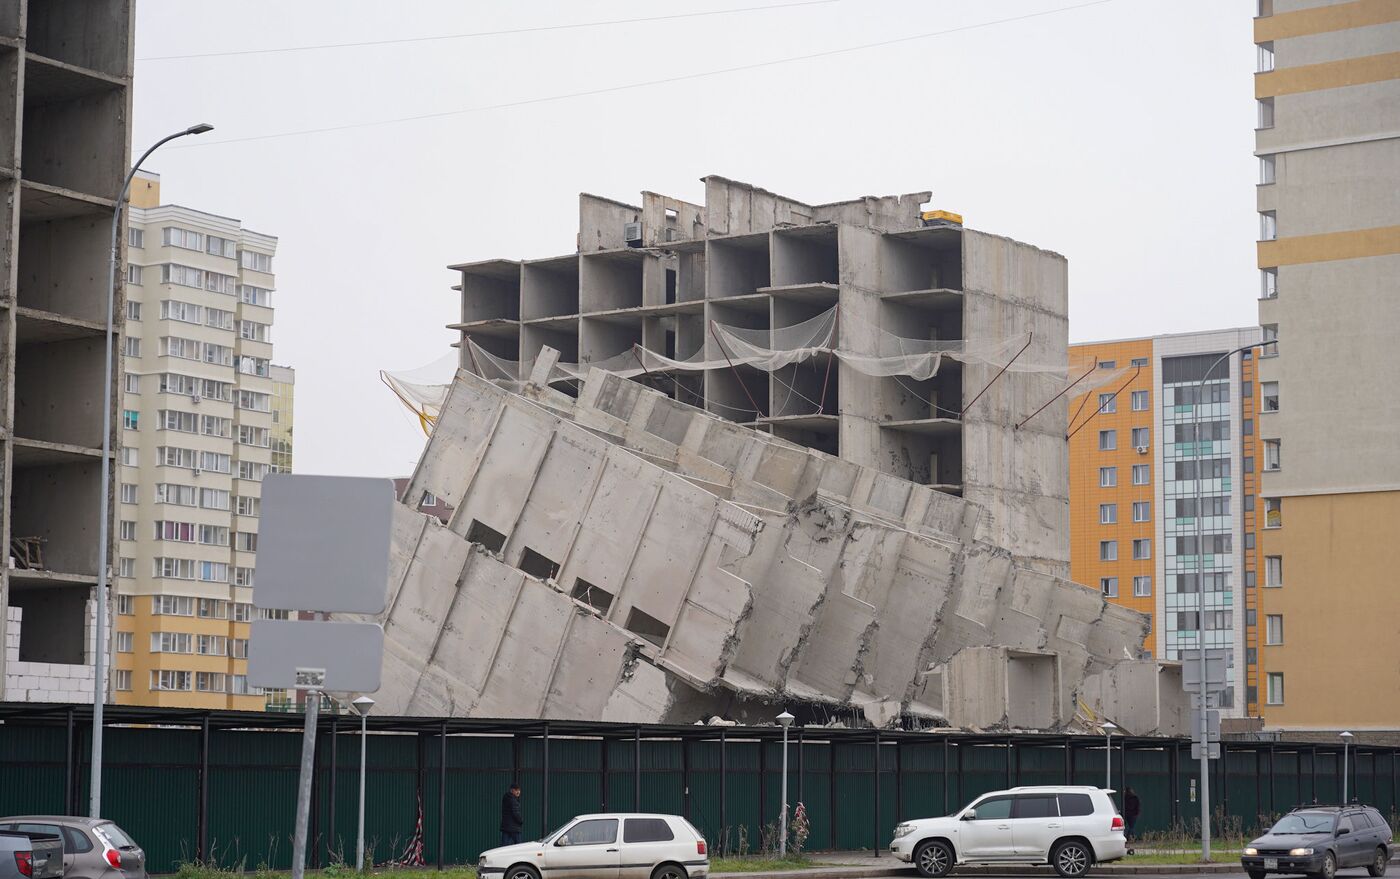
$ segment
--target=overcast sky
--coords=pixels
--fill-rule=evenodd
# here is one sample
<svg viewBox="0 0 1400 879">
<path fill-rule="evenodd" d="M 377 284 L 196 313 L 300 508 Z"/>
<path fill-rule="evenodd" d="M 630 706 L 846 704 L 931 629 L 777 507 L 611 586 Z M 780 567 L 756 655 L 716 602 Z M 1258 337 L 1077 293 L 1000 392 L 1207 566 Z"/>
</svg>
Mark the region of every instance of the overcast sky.
<svg viewBox="0 0 1400 879">
<path fill-rule="evenodd" d="M 233 7 L 176 0 L 139 0 L 133 150 L 199 120 L 218 130 L 165 148 L 148 167 L 162 175 L 163 200 L 242 219 L 247 228 L 278 236 L 275 360 L 297 368 L 295 468 L 298 472 L 388 476 L 409 474 L 424 442 L 415 421 L 378 380 L 378 369 L 415 369 L 447 353 L 458 306 L 446 264 L 493 257 L 532 258 L 573 251 L 580 190 L 636 203 L 643 188 L 701 203 L 704 174 L 726 175 L 810 203 L 931 189 L 934 206 L 962 212 L 968 225 L 1060 252 L 1070 260 L 1070 339 L 1079 341 L 1254 324 L 1256 309 L 1251 0 L 846 0 L 795 6 L 792 0 L 713 0 L 668 4 L 591 0 L 501 3 L 418 0 L 388 7 L 379 0 L 244 0 Z M 783 8 L 673 20 L 307 51 L 155 61 L 155 57 L 441 36 L 765 5 Z M 923 35 L 880 47 L 634 88 L 615 88 Z M 280 134 L 433 114 L 434 118 L 272 138 Z M 608 92 L 496 109 L 479 108 L 601 89 Z"/>
</svg>

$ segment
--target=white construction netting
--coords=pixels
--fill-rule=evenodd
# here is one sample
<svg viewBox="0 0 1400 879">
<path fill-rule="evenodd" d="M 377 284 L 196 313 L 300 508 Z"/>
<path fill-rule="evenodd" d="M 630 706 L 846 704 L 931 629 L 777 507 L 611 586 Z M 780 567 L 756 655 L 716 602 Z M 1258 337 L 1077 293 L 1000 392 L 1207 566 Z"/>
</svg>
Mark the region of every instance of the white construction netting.
<svg viewBox="0 0 1400 879">
<path fill-rule="evenodd" d="M 904 338 L 835 307 L 788 327 L 756 329 L 709 322 L 705 340 L 693 355 L 682 359 L 671 358 L 638 344 L 610 358 L 581 363 L 559 361 L 549 373 L 548 384 L 581 381 L 593 367 L 629 378 L 643 376 L 658 377 L 744 367 L 771 374 L 779 385 L 815 406 L 820 405 L 783 378 L 785 368 L 811 362 L 816 368 L 826 368 L 832 358 L 860 374 L 919 382 L 935 378 L 946 360 L 984 365 L 1013 374 L 1041 376 L 1045 402 L 1071 391 L 1075 397 L 1120 381 L 1130 369 L 1101 369 L 1096 359 L 1071 356 L 1068 363 L 1039 363 L 1023 355 L 1032 338 L 1023 333 L 994 343 L 975 344 L 960 340 L 929 340 Z M 425 432 L 429 432 L 449 387 L 459 354 L 454 353 L 427 366 L 408 371 L 380 373 L 382 380 L 417 415 Z M 464 364 L 470 372 L 517 390 L 530 378 L 535 362 L 501 358 L 467 337 Z"/>
</svg>

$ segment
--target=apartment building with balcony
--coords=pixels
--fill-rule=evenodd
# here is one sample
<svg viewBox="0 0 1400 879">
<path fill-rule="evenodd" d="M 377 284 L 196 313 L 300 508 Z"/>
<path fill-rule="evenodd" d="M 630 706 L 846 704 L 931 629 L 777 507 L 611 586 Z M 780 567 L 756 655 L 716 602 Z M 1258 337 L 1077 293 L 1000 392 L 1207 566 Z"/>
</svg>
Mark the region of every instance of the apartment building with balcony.
<svg viewBox="0 0 1400 879">
<path fill-rule="evenodd" d="M 1074 358 L 1092 360 L 1098 369 L 1123 371 L 1120 378 L 1070 400 L 1070 457 L 1071 579 L 1099 590 L 1110 600 L 1152 616 L 1152 626 L 1145 647 L 1160 660 L 1178 661 L 1204 639 L 1206 648 L 1228 650 L 1230 679 L 1221 707 L 1236 717 L 1254 713 L 1257 700 L 1258 618 L 1257 614 L 1258 470 L 1263 465 L 1257 427 L 1256 349 L 1210 369 L 1223 353 L 1259 340 L 1259 329 L 1248 328 L 1071 345 Z M 1198 385 L 1206 377 L 1199 400 Z"/>
<path fill-rule="evenodd" d="M 1393 615 L 1395 572 L 1400 569 L 1400 452 L 1400 403 L 1387 387 L 1400 372 L 1400 295 L 1400 23 L 1400 4 L 1383 0 L 1261 0 L 1253 26 L 1259 70 L 1256 74 L 1260 293 L 1259 318 L 1266 339 L 1278 339 L 1277 356 L 1258 361 L 1262 393 L 1259 429 L 1270 466 L 1261 479 L 1267 526 L 1262 534 L 1265 588 L 1259 593 L 1268 636 L 1261 650 L 1265 728 L 1289 731 L 1393 731 L 1400 729 L 1400 712 L 1393 695 L 1400 687 L 1400 638 Z M 1361 659 L 1343 664 L 1339 656 L 1349 647 Z"/>
<path fill-rule="evenodd" d="M 290 464 L 292 371 L 272 367 L 273 263 L 278 239 L 243 228 L 240 221 L 160 201 L 160 178 L 147 173 L 133 183 L 129 221 L 125 353 L 120 420 L 123 436 L 118 485 L 115 657 L 111 685 L 116 703 L 240 709 L 261 709 L 264 696 L 247 683 L 246 666 L 259 523 L 261 480 L 275 465 Z"/>
</svg>

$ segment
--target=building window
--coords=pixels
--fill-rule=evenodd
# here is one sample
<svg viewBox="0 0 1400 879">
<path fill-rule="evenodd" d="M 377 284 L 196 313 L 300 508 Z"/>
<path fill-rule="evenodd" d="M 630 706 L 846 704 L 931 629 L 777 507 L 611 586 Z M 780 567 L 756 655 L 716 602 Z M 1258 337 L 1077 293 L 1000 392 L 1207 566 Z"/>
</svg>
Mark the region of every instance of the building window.
<svg viewBox="0 0 1400 879">
<path fill-rule="evenodd" d="M 1146 522 L 1150 521 L 1150 501 L 1133 502 L 1133 522 Z"/>
<path fill-rule="evenodd" d="M 1117 447 L 1116 430 L 1101 430 L 1099 433 L 1099 442 L 1098 444 L 1099 450 L 1115 450 Z"/>
<path fill-rule="evenodd" d="M 201 233 L 176 227 L 163 227 L 163 244 L 167 246 L 193 250 L 203 250 L 205 236 Z"/>
<path fill-rule="evenodd" d="M 1265 516 L 1265 529 L 1281 528 L 1282 523 L 1282 498 L 1268 498 L 1264 498 Z"/>
<path fill-rule="evenodd" d="M 206 635 L 198 635 L 196 650 L 199 655 L 225 656 L 227 653 L 227 640 L 226 636 Z"/>
<path fill-rule="evenodd" d="M 1150 465 L 1146 464 L 1140 465 L 1133 465 L 1132 470 L 1132 485 L 1150 485 Z"/>
<path fill-rule="evenodd" d="M 1145 390 L 1136 390 L 1131 392 L 1131 407 L 1132 411 L 1147 411 L 1149 408 L 1149 391 Z"/>
<path fill-rule="evenodd" d="M 139 322 L 142 318 L 142 303 L 134 300 L 128 300 L 127 305 L 127 320 Z"/>
<path fill-rule="evenodd" d="M 1267 673 L 1267 704 L 1274 705 L 1282 705 L 1284 702 L 1284 677 L 1283 673 L 1275 672 Z"/>
<path fill-rule="evenodd" d="M 128 285 L 142 286 L 142 271 L 143 267 L 138 265 L 128 264 L 126 272 L 126 280 Z"/>
<path fill-rule="evenodd" d="M 1264 440 L 1263 444 L 1264 450 L 1264 471 L 1277 471 L 1281 469 L 1281 441 L 1277 439 Z"/>
<path fill-rule="evenodd" d="M 1279 645 L 1283 643 L 1283 616 L 1279 614 L 1269 614 L 1265 616 L 1266 622 L 1266 630 L 1265 645 Z"/>
<path fill-rule="evenodd" d="M 1147 368 L 1149 365 L 1149 358 L 1133 358 L 1130 362 L 1130 366 L 1136 368 Z"/>
<path fill-rule="evenodd" d="M 1144 427 L 1138 428 L 1132 428 L 1131 439 L 1133 447 L 1140 451 L 1150 447 L 1150 428 Z"/>
<path fill-rule="evenodd" d="M 1262 412 L 1276 412 L 1280 410 L 1280 401 L 1279 384 L 1277 381 L 1261 382 Z"/>
<path fill-rule="evenodd" d="M 1100 524 L 1115 524 L 1117 521 L 1117 504 L 1100 504 L 1099 508 Z"/>
<path fill-rule="evenodd" d="M 262 272 L 271 272 L 271 262 L 272 256 L 247 250 L 239 251 L 239 258 L 241 267 Z"/>
<path fill-rule="evenodd" d="M 138 248 L 144 248 L 144 230 L 140 228 L 128 226 L 128 243 L 129 247 Z"/>
<path fill-rule="evenodd" d="M 203 692 L 213 692 L 224 693 L 227 685 L 226 680 L 227 676 L 223 673 L 211 672 L 196 672 L 196 690 Z"/>
<path fill-rule="evenodd" d="M 1102 577 L 1100 581 L 1101 592 L 1105 597 L 1112 598 L 1118 597 L 1118 577 Z"/>
<path fill-rule="evenodd" d="M 124 353 L 126 357 L 137 358 L 141 357 L 141 339 L 138 337 L 127 336 L 124 340 L 123 347 Z"/>
<path fill-rule="evenodd" d="M 130 692 L 132 688 L 132 670 L 113 670 L 114 687 L 117 691 Z"/>
<path fill-rule="evenodd" d="M 140 395 L 140 376 L 135 373 L 124 373 L 124 392 L 130 395 Z"/>
<path fill-rule="evenodd" d="M 1274 357 L 1278 355 L 1278 324 L 1266 324 L 1261 326 L 1261 334 L 1262 344 L 1260 352 L 1260 357 Z"/>
<path fill-rule="evenodd" d="M 1257 100 L 1257 105 L 1258 112 L 1257 121 L 1257 129 L 1262 130 L 1272 129 L 1274 126 L 1274 97 L 1268 97 Z"/>
<path fill-rule="evenodd" d="M 116 633 L 116 650 L 120 653 L 134 653 L 134 648 L 133 646 L 134 636 L 132 632 L 120 631 Z"/>
<path fill-rule="evenodd" d="M 152 615 L 194 616 L 194 603 L 193 598 L 186 596 L 152 595 Z"/>
<path fill-rule="evenodd" d="M 1115 487 L 1117 484 L 1117 467 L 1099 467 L 1100 487 Z"/>
<path fill-rule="evenodd" d="M 121 503 L 128 504 L 134 504 L 138 503 L 138 486 L 135 484 L 129 484 L 123 483 L 120 488 L 120 497 Z"/>
<path fill-rule="evenodd" d="M 132 446 L 125 446 L 122 448 L 121 461 L 124 466 L 129 466 L 134 467 L 139 466 L 139 448 Z"/>
<path fill-rule="evenodd" d="M 1259 181 L 1260 185 L 1274 184 L 1276 181 L 1276 157 L 1272 154 L 1259 156 L 1260 170 L 1260 177 Z"/>
<path fill-rule="evenodd" d="M 1246 437 L 1254 435 L 1254 423 L 1253 419 L 1246 418 L 1241 421 L 1241 435 Z"/>
<path fill-rule="evenodd" d="M 120 615 L 134 615 L 134 596 L 130 595 L 119 595 L 117 598 L 117 613 Z"/>
<path fill-rule="evenodd" d="M 151 634 L 150 653 L 176 653 L 187 654 L 193 652 L 193 637 L 190 633 L 168 632 L 156 632 Z"/>
<path fill-rule="evenodd" d="M 1265 211 L 1259 213 L 1260 223 L 1260 241 L 1272 241 L 1277 240 L 1277 216 L 1275 211 Z"/>
<path fill-rule="evenodd" d="M 1270 72 L 1274 70 L 1274 45 L 1272 41 L 1257 44 L 1257 72 L 1262 73 Z"/>
<path fill-rule="evenodd" d="M 154 671 L 150 672 L 150 689 L 154 691 L 190 691 L 192 675 L 189 671 Z"/>
<path fill-rule="evenodd" d="M 1135 576 L 1133 579 L 1133 591 L 1134 597 L 1151 597 L 1152 593 L 1152 578 L 1149 574 L 1145 576 Z"/>
<path fill-rule="evenodd" d="M 139 412 L 134 410 L 123 410 L 123 428 L 129 430 L 137 430 L 139 425 Z"/>
<path fill-rule="evenodd" d="M 1255 18 L 1272 16 L 1273 12 L 1273 0 L 1256 0 L 1256 9 Z"/>
<path fill-rule="evenodd" d="M 1266 268 L 1261 270 L 1261 285 L 1260 298 L 1265 299 L 1270 299 L 1277 298 L 1278 294 L 1278 273 L 1277 268 Z"/>
<path fill-rule="evenodd" d="M 1265 587 L 1270 588 L 1278 588 L 1283 586 L 1282 568 L 1283 564 L 1281 556 L 1265 556 Z"/>
<path fill-rule="evenodd" d="M 1112 413 L 1116 412 L 1116 393 L 1101 393 L 1099 396 L 1099 411 L 1105 413 Z"/>
<path fill-rule="evenodd" d="M 136 540 L 136 534 L 137 522 L 130 520 L 121 520 L 119 526 L 119 540 L 132 541 Z"/>
<path fill-rule="evenodd" d="M 1109 370 L 1116 368 L 1116 361 L 1112 360 L 1103 360 L 1098 362 L 1098 368 Z"/>
<path fill-rule="evenodd" d="M 1133 560 L 1147 560 L 1151 558 L 1151 538 L 1143 538 L 1141 539 L 1134 539 L 1132 543 Z"/>
<path fill-rule="evenodd" d="M 207 238 L 206 252 L 211 255 L 232 259 L 236 257 L 237 249 L 234 241 L 216 236 L 210 235 Z"/>
<path fill-rule="evenodd" d="M 201 598 L 198 602 L 197 615 L 201 618 L 222 620 L 227 618 L 227 602 L 219 599 Z"/>
<path fill-rule="evenodd" d="M 1253 456 L 1245 456 L 1243 459 L 1243 472 L 1246 474 L 1251 474 L 1255 472 L 1255 460 Z"/>
<path fill-rule="evenodd" d="M 1099 553 L 1101 561 L 1116 561 L 1118 556 L 1117 551 L 1117 540 L 1107 540 L 1099 542 Z"/>
</svg>

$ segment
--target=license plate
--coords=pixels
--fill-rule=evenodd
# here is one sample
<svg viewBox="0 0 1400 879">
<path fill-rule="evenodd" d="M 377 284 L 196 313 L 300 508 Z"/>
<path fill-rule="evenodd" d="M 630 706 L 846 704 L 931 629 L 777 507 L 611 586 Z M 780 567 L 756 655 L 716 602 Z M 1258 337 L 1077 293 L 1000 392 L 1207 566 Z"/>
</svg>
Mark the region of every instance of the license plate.
<svg viewBox="0 0 1400 879">
<path fill-rule="evenodd" d="M 1277 869 L 1279 864 L 1278 859 L 1276 858 L 1264 858 L 1264 868 L 1267 870 Z"/>
</svg>

